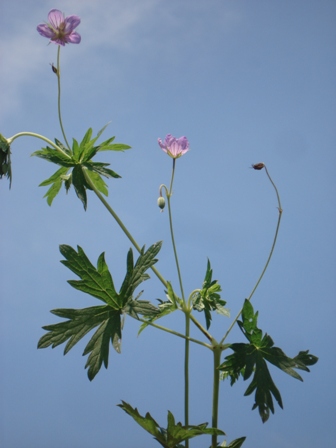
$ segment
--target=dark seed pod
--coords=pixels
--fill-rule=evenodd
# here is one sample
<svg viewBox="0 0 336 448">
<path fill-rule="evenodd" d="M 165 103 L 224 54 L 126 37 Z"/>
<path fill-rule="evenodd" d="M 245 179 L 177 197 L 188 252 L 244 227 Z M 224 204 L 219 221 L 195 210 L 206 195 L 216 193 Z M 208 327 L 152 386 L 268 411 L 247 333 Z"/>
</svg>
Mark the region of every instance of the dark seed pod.
<svg viewBox="0 0 336 448">
<path fill-rule="evenodd" d="M 258 163 L 256 164 L 252 164 L 252 168 L 256 170 L 262 170 L 260 169 L 264 168 L 265 165 L 262 163 Z"/>
</svg>

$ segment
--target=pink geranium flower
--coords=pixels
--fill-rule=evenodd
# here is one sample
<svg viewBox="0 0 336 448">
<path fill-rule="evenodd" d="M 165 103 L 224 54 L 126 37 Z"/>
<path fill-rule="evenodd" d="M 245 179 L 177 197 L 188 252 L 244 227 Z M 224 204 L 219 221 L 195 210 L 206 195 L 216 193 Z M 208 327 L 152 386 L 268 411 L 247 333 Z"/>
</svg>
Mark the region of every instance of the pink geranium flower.
<svg viewBox="0 0 336 448">
<path fill-rule="evenodd" d="M 45 24 L 41 24 L 37 26 L 37 32 L 44 37 L 48 38 L 52 42 L 56 44 L 64 46 L 66 43 L 70 43 L 79 44 L 81 40 L 81 36 L 73 30 L 80 24 L 80 19 L 77 15 L 72 15 L 67 17 L 60 11 L 56 9 L 53 9 L 49 12 L 48 17 L 49 23 Z"/>
<path fill-rule="evenodd" d="M 163 142 L 159 137 L 158 141 L 159 145 L 163 151 L 167 153 L 168 155 L 174 159 L 176 159 L 180 157 L 186 153 L 189 149 L 189 144 L 188 139 L 184 136 L 177 138 L 174 137 L 170 134 L 168 134 Z"/>
</svg>

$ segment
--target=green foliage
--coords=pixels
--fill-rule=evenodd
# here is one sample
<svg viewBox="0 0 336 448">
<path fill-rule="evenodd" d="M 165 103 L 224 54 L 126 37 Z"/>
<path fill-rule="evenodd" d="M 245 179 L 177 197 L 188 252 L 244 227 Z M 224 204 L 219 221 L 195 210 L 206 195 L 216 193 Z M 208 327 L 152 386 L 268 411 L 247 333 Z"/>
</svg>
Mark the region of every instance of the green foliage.
<svg viewBox="0 0 336 448">
<path fill-rule="evenodd" d="M 115 137 L 112 137 L 98 145 L 95 145 L 96 142 L 106 127 L 99 131 L 96 137 L 92 138 L 92 128 L 88 130 L 79 144 L 74 138 L 71 151 L 65 147 L 59 140 L 55 139 L 55 143 L 59 150 L 48 146 L 37 151 L 32 154 L 62 167 L 50 177 L 41 183 L 39 186 L 43 186 L 52 185 L 44 196 L 50 206 L 59 192 L 63 183 L 67 192 L 72 184 L 78 197 L 82 201 L 85 210 L 87 207 L 87 198 L 86 189 L 92 189 L 90 182 L 103 194 L 107 197 L 108 193 L 107 186 L 102 177 L 111 178 L 121 178 L 118 174 L 107 167 L 110 163 L 94 162 L 91 160 L 98 152 L 105 151 L 123 151 L 131 148 L 130 146 L 118 143 L 113 143 Z"/>
<path fill-rule="evenodd" d="M 143 247 L 135 265 L 133 259 L 133 253 L 131 248 L 127 256 L 127 268 L 125 277 L 119 292 L 116 291 L 111 274 L 105 261 L 104 252 L 98 257 L 97 268 L 93 266 L 81 247 L 77 247 L 78 252 L 68 245 L 60 245 L 60 251 L 65 258 L 62 263 L 78 276 L 81 280 L 69 280 L 68 283 L 73 287 L 102 301 L 105 305 L 79 309 L 57 309 L 50 311 L 55 315 L 69 320 L 42 327 L 48 332 L 38 341 L 38 348 L 55 347 L 67 341 L 64 351 L 64 355 L 90 331 L 99 326 L 84 349 L 83 355 L 89 355 L 85 366 L 88 370 L 88 376 L 91 381 L 99 371 L 103 363 L 108 368 L 109 345 L 110 341 L 117 352 L 121 353 L 121 345 L 123 322 L 124 316 L 127 314 L 139 320 L 139 315 L 145 316 L 152 315 L 160 311 L 148 301 L 138 300 L 141 293 L 135 298 L 133 296 L 135 289 L 143 282 L 147 280 L 150 276 L 145 272 L 157 262 L 156 256 L 161 248 L 162 243 L 158 242 L 145 251 Z"/>
<path fill-rule="evenodd" d="M 217 445 L 218 447 L 233 448 L 241 448 L 241 447 L 246 439 L 246 437 L 242 437 L 238 439 L 236 439 L 227 445 L 226 441 L 219 445 Z"/>
<path fill-rule="evenodd" d="M 145 317 L 147 321 L 142 324 L 139 330 L 139 334 L 151 323 L 177 310 L 177 309 L 181 309 L 183 302 L 175 293 L 170 282 L 167 282 L 167 289 L 165 292 L 168 299 L 167 301 L 163 301 L 158 298 L 159 304 L 158 309 L 160 310 L 151 315 L 150 314 Z"/>
<path fill-rule="evenodd" d="M 199 311 L 204 311 L 206 322 L 206 326 L 208 330 L 212 322 L 211 311 L 215 311 L 220 314 L 229 317 L 230 314 L 228 309 L 225 306 L 226 302 L 220 298 L 219 292 L 221 291 L 221 287 L 216 280 L 212 280 L 212 271 L 209 259 L 208 259 L 206 272 L 202 287 L 202 289 L 194 292 L 192 296 L 193 309 Z"/>
<path fill-rule="evenodd" d="M 11 165 L 11 161 L 10 154 L 11 156 L 10 146 L 6 138 L 1 134 L 0 135 L 0 179 L 4 175 L 9 179 L 10 183 L 10 187 L 11 187 L 12 177 Z"/>
<path fill-rule="evenodd" d="M 137 409 L 138 408 L 133 408 L 126 402 L 122 401 L 118 406 L 124 410 L 128 414 L 143 428 L 152 435 L 159 443 L 163 448 L 183 448 L 185 446 L 180 443 L 184 441 L 200 435 L 224 435 L 223 431 L 213 428 L 207 428 L 207 422 L 196 426 L 193 425 L 183 426 L 179 421 L 176 425 L 175 419 L 172 413 L 168 411 L 167 423 L 167 428 L 161 428 L 149 413 L 146 413 L 145 417 L 141 416 Z"/>
<path fill-rule="evenodd" d="M 289 358 L 280 348 L 274 347 L 274 343 L 272 339 L 267 333 L 264 336 L 262 331 L 257 326 L 258 312 L 254 313 L 253 307 L 249 301 L 245 299 L 242 315 L 242 321 L 238 321 L 239 327 L 250 343 L 235 343 L 230 346 L 234 353 L 226 357 L 224 362 L 219 367 L 223 372 L 231 378 L 231 386 L 241 374 L 246 381 L 254 373 L 253 378 L 244 395 L 246 396 L 252 394 L 255 390 L 255 402 L 252 409 L 258 408 L 262 421 L 265 422 L 269 419 L 270 411 L 274 413 L 272 394 L 282 409 L 283 407 L 282 399 L 279 391 L 275 385 L 268 369 L 266 361 L 274 365 L 286 373 L 299 380 L 303 381 L 301 377 L 294 369 L 300 369 L 309 372 L 308 366 L 315 364 L 318 359 L 316 356 L 308 354 L 308 351 L 300 351 L 298 355 L 293 358 Z"/>
</svg>

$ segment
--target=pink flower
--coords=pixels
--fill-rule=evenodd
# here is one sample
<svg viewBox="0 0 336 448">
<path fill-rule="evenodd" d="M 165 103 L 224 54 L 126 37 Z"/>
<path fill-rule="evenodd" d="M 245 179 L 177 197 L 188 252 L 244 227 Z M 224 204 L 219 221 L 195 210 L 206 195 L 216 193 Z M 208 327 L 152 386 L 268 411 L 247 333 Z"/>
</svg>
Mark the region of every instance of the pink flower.
<svg viewBox="0 0 336 448">
<path fill-rule="evenodd" d="M 81 36 L 73 30 L 80 24 L 80 18 L 75 15 L 65 17 L 63 13 L 56 9 L 52 9 L 48 14 L 49 23 L 45 24 L 41 24 L 37 26 L 37 32 L 44 37 L 48 38 L 52 42 L 56 44 L 64 46 L 66 43 L 70 43 L 79 44 L 81 40 Z"/>
<path fill-rule="evenodd" d="M 158 141 L 159 145 L 163 151 L 167 153 L 168 155 L 174 159 L 176 159 L 180 157 L 186 153 L 189 149 L 189 144 L 188 139 L 184 136 L 181 137 L 177 139 L 170 134 L 168 134 L 163 142 L 159 137 Z"/>
</svg>

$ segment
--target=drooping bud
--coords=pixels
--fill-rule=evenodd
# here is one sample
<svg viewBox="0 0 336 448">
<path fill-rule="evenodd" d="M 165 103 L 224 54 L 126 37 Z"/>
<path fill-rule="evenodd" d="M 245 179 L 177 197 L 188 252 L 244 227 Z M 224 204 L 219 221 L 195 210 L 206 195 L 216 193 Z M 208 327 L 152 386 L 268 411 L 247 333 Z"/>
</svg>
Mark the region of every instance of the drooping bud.
<svg viewBox="0 0 336 448">
<path fill-rule="evenodd" d="M 58 75 L 58 71 L 56 67 L 55 67 L 53 63 L 52 62 L 51 66 L 53 73 L 56 73 L 54 74 Z"/>
<path fill-rule="evenodd" d="M 260 170 L 264 168 L 265 167 L 264 163 L 259 163 L 255 164 L 252 164 L 252 168 L 256 170 Z"/>
<path fill-rule="evenodd" d="M 165 200 L 163 196 L 160 196 L 157 201 L 157 203 L 159 207 L 161 210 L 162 212 L 165 206 Z"/>
</svg>

